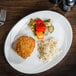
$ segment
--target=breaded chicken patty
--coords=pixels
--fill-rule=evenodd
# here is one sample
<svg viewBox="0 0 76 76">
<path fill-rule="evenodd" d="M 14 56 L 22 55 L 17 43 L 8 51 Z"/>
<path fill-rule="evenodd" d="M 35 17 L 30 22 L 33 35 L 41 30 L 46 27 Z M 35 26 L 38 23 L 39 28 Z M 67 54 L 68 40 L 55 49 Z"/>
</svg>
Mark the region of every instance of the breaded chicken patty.
<svg viewBox="0 0 76 76">
<path fill-rule="evenodd" d="M 35 45 L 35 40 L 33 38 L 23 35 L 24 36 L 20 36 L 17 40 L 15 46 L 14 50 L 15 48 L 15 50 L 18 54 L 19 55 L 23 58 L 25 59 L 30 56 L 33 51 L 34 51 Z"/>
</svg>

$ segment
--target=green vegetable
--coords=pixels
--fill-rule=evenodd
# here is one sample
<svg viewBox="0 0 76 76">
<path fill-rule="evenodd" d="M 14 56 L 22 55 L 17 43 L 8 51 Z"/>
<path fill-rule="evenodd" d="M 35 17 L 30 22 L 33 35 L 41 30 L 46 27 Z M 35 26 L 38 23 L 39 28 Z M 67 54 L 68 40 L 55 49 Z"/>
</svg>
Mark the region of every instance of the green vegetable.
<svg viewBox="0 0 76 76">
<path fill-rule="evenodd" d="M 48 30 L 51 34 L 54 30 L 54 26 L 48 26 Z"/>
<path fill-rule="evenodd" d="M 36 25 L 35 24 L 35 20 L 31 18 L 29 25 L 32 26 Z"/>
<path fill-rule="evenodd" d="M 45 20 L 44 23 L 46 27 L 49 26 L 51 26 L 51 22 L 49 18 L 48 20 Z"/>
</svg>

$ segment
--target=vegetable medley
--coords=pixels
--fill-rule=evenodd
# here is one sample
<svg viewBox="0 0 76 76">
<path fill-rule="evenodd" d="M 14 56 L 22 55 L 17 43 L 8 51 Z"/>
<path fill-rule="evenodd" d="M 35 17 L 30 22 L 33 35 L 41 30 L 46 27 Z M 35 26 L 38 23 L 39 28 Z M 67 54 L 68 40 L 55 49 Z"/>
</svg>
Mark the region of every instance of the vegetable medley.
<svg viewBox="0 0 76 76">
<path fill-rule="evenodd" d="M 39 39 L 44 39 L 45 34 L 46 35 L 48 35 L 49 31 L 51 34 L 54 30 L 54 27 L 51 23 L 50 19 L 46 20 L 44 20 L 44 21 L 39 18 L 37 19 L 33 19 L 31 18 L 29 25 L 31 29 L 37 37 Z"/>
</svg>

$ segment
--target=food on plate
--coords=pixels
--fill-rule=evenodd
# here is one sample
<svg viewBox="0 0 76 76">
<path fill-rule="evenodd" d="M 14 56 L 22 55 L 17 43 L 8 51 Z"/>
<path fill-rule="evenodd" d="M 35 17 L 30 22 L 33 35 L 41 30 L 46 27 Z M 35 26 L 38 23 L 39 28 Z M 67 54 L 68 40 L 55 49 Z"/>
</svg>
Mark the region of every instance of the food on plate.
<svg viewBox="0 0 76 76">
<path fill-rule="evenodd" d="M 33 51 L 34 51 L 35 45 L 35 40 L 33 38 L 23 35 L 24 36 L 20 36 L 17 40 L 14 48 L 15 50 L 18 54 L 19 55 L 23 58 L 25 59 L 30 56 Z"/>
<path fill-rule="evenodd" d="M 49 18 L 48 20 L 45 20 L 44 23 L 46 27 L 45 34 L 46 35 L 50 32 L 51 34 L 54 30 L 54 27 L 51 22 Z"/>
<path fill-rule="evenodd" d="M 48 26 L 48 30 L 51 34 L 53 32 L 54 28 L 54 26 Z"/>
<path fill-rule="evenodd" d="M 29 25 L 31 29 L 37 37 L 39 39 L 44 39 L 44 36 L 47 35 L 48 35 L 49 31 L 51 34 L 54 30 L 54 27 L 51 22 L 50 19 L 44 20 L 44 21 L 39 18 L 37 19 L 30 19 L 30 21 Z"/>
<path fill-rule="evenodd" d="M 44 22 L 40 19 L 36 19 L 35 21 L 36 25 L 36 31 L 40 32 L 44 32 L 45 30 L 45 26 Z"/>
<path fill-rule="evenodd" d="M 58 43 L 56 42 L 58 41 L 53 38 L 49 38 L 51 39 L 43 40 L 39 40 L 38 44 L 39 58 L 43 61 L 48 62 L 46 61 L 51 61 L 49 60 L 56 56 L 60 53 L 60 50 L 57 46 Z"/>
<path fill-rule="evenodd" d="M 36 32 L 37 38 L 39 39 L 43 39 L 44 37 L 44 33 L 42 32 Z"/>
<path fill-rule="evenodd" d="M 35 20 L 31 18 L 30 21 L 29 26 L 30 26 L 32 31 L 35 33 L 36 30 L 35 25 Z"/>
<path fill-rule="evenodd" d="M 47 26 L 51 26 L 52 25 L 50 19 L 46 19 L 48 20 L 44 20 L 44 24 Z"/>
<path fill-rule="evenodd" d="M 36 25 L 36 34 L 38 39 L 43 39 L 44 38 L 45 26 L 44 22 L 40 19 L 36 19 L 35 21 Z"/>
</svg>

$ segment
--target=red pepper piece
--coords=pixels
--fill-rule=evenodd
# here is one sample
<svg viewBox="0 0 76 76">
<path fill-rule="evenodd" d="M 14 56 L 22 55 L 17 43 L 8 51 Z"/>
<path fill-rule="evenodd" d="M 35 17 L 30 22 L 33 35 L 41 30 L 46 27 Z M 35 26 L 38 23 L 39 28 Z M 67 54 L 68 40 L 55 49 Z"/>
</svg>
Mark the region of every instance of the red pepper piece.
<svg viewBox="0 0 76 76">
<path fill-rule="evenodd" d="M 44 22 L 40 19 L 37 19 L 35 20 L 36 24 L 36 30 L 39 32 L 44 32 L 45 30 L 45 26 Z"/>
</svg>

